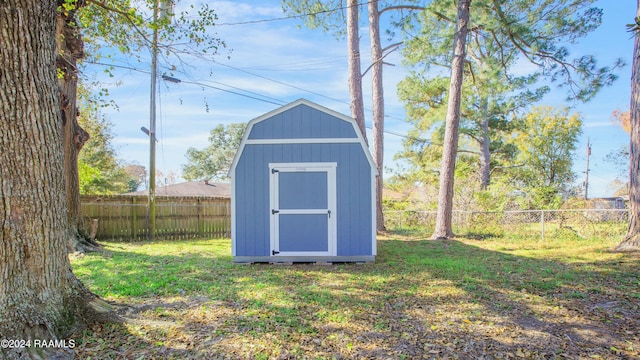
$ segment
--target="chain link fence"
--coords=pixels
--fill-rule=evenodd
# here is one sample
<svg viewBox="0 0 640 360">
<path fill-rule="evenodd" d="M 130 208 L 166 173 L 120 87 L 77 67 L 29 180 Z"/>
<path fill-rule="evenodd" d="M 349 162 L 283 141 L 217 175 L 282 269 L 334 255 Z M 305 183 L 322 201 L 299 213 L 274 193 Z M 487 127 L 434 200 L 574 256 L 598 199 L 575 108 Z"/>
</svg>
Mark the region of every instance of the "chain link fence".
<svg viewBox="0 0 640 360">
<path fill-rule="evenodd" d="M 586 209 L 582 210 L 534 210 L 491 212 L 459 211 L 453 211 L 452 224 L 453 230 L 457 235 L 473 238 L 499 237 L 507 235 L 512 236 L 547 238 L 552 237 L 601 238 L 621 238 L 626 232 L 629 219 L 629 211 L 625 209 Z M 433 232 L 436 220 L 436 211 L 399 211 L 391 210 L 385 212 L 385 225 L 388 230 L 400 233 L 422 233 L 429 234 Z"/>
<path fill-rule="evenodd" d="M 583 210 L 535 210 L 494 212 L 454 211 L 452 220 L 454 233 L 460 236 L 475 238 L 499 237 L 508 235 L 512 237 L 535 237 L 540 238 L 561 237 L 619 239 L 626 233 L 630 213 L 625 209 L 585 209 Z M 178 198 L 168 198 L 159 198 L 156 207 L 156 235 L 158 239 L 215 238 L 230 237 L 230 199 Z M 82 203 L 82 213 L 89 234 L 92 223 L 97 222 L 96 239 L 101 240 L 142 240 L 147 238 L 148 223 L 146 198 L 114 196 L 103 196 L 99 197 L 84 197 Z M 436 211 L 386 210 L 384 214 L 386 230 L 402 234 L 420 234 L 420 236 L 430 236 L 434 229 L 436 220 Z"/>
</svg>

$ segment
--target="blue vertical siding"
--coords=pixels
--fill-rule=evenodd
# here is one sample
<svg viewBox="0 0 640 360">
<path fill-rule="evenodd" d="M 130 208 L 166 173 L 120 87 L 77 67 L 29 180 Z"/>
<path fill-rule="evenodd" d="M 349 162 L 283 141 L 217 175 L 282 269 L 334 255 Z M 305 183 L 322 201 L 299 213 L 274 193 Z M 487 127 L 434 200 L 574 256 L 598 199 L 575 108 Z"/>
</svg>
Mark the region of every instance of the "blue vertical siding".
<svg viewBox="0 0 640 360">
<path fill-rule="evenodd" d="M 337 162 L 336 175 L 337 256 L 368 256 L 373 254 L 372 243 L 372 211 L 373 207 L 371 181 L 372 169 L 367 157 L 359 143 L 348 143 L 252 144 L 248 142 L 244 147 L 236 160 L 233 177 L 235 184 L 235 230 L 234 237 L 236 256 L 270 256 L 270 240 L 269 163 L 314 162 Z M 276 139 L 358 139 L 352 123 L 331 114 L 302 103 L 254 123 L 248 136 L 247 140 Z M 300 226 L 300 231 L 305 231 L 304 226 Z"/>
<path fill-rule="evenodd" d="M 328 235 L 327 216 L 315 214 L 298 214 L 294 215 L 290 214 L 288 215 L 280 215 L 280 229 L 286 229 L 286 231 L 281 231 L 279 243 L 280 247 L 280 251 L 317 251 L 324 252 L 328 251 L 328 245 L 327 241 Z"/>
<path fill-rule="evenodd" d="M 295 162 L 336 162 L 337 210 L 337 256 L 371 255 L 372 223 L 371 212 L 371 169 L 359 143 L 345 143 L 341 144 L 247 144 L 237 163 L 235 176 L 236 222 L 236 256 L 269 256 L 270 236 L 269 172 L 268 163 Z"/>
<path fill-rule="evenodd" d="M 279 209 L 328 209 L 327 201 L 328 197 L 327 188 L 328 190 L 328 181 L 326 172 L 281 172 L 279 175 Z M 293 191 L 287 191 L 287 189 L 296 189 Z"/>
<path fill-rule="evenodd" d="M 267 120 L 255 123 L 247 139 L 286 139 L 309 138 L 356 138 L 357 136 L 351 124 L 331 115 L 314 109 L 306 105 L 302 104 L 275 115 Z"/>
</svg>

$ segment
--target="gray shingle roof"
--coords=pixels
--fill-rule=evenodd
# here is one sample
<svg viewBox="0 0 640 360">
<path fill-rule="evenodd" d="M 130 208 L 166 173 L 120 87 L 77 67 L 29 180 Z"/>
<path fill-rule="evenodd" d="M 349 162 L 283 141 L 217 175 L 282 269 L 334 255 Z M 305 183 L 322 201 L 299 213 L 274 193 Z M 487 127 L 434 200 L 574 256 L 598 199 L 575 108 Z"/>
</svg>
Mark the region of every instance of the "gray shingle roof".
<svg viewBox="0 0 640 360">
<path fill-rule="evenodd" d="M 231 198 L 231 183 L 206 183 L 202 181 L 192 181 L 163 186 L 156 186 L 156 196 L 194 197 L 206 197 Z M 148 191 L 147 190 L 125 193 L 124 195 L 147 195 Z"/>
</svg>

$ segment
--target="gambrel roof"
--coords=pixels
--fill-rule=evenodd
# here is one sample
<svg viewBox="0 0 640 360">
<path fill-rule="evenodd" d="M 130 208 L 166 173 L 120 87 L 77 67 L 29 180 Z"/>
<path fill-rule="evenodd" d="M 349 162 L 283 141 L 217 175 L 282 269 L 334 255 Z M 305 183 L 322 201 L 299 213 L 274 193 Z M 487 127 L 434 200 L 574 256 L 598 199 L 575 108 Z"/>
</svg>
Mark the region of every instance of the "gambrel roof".
<svg viewBox="0 0 640 360">
<path fill-rule="evenodd" d="M 237 165 L 246 145 L 254 143 L 298 143 L 302 144 L 327 143 L 359 143 L 374 174 L 378 175 L 377 169 L 361 133 L 354 119 L 305 99 L 300 99 L 251 120 L 248 124 L 239 148 L 235 156 L 229 171 L 229 176 L 233 177 Z M 293 119 L 280 116 L 298 107 L 305 107 L 313 111 L 320 112 L 327 116 L 321 121 L 315 121 L 310 118 L 303 118 Z M 266 133 L 260 128 L 260 124 L 266 120 L 281 121 L 280 131 Z M 344 123 L 336 126 L 336 122 L 331 120 L 338 120 Z M 327 126 L 322 126 L 325 121 Z"/>
</svg>

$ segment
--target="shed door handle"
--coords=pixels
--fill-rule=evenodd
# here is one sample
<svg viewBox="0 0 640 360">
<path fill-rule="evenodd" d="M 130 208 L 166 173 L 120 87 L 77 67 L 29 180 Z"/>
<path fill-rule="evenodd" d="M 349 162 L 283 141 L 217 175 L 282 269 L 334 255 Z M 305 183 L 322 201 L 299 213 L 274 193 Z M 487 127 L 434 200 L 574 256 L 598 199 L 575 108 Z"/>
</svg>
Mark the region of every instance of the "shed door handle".
<svg viewBox="0 0 640 360">
<path fill-rule="evenodd" d="M 280 212 L 279 210 L 272 209 L 272 215 L 276 214 Z"/>
</svg>

